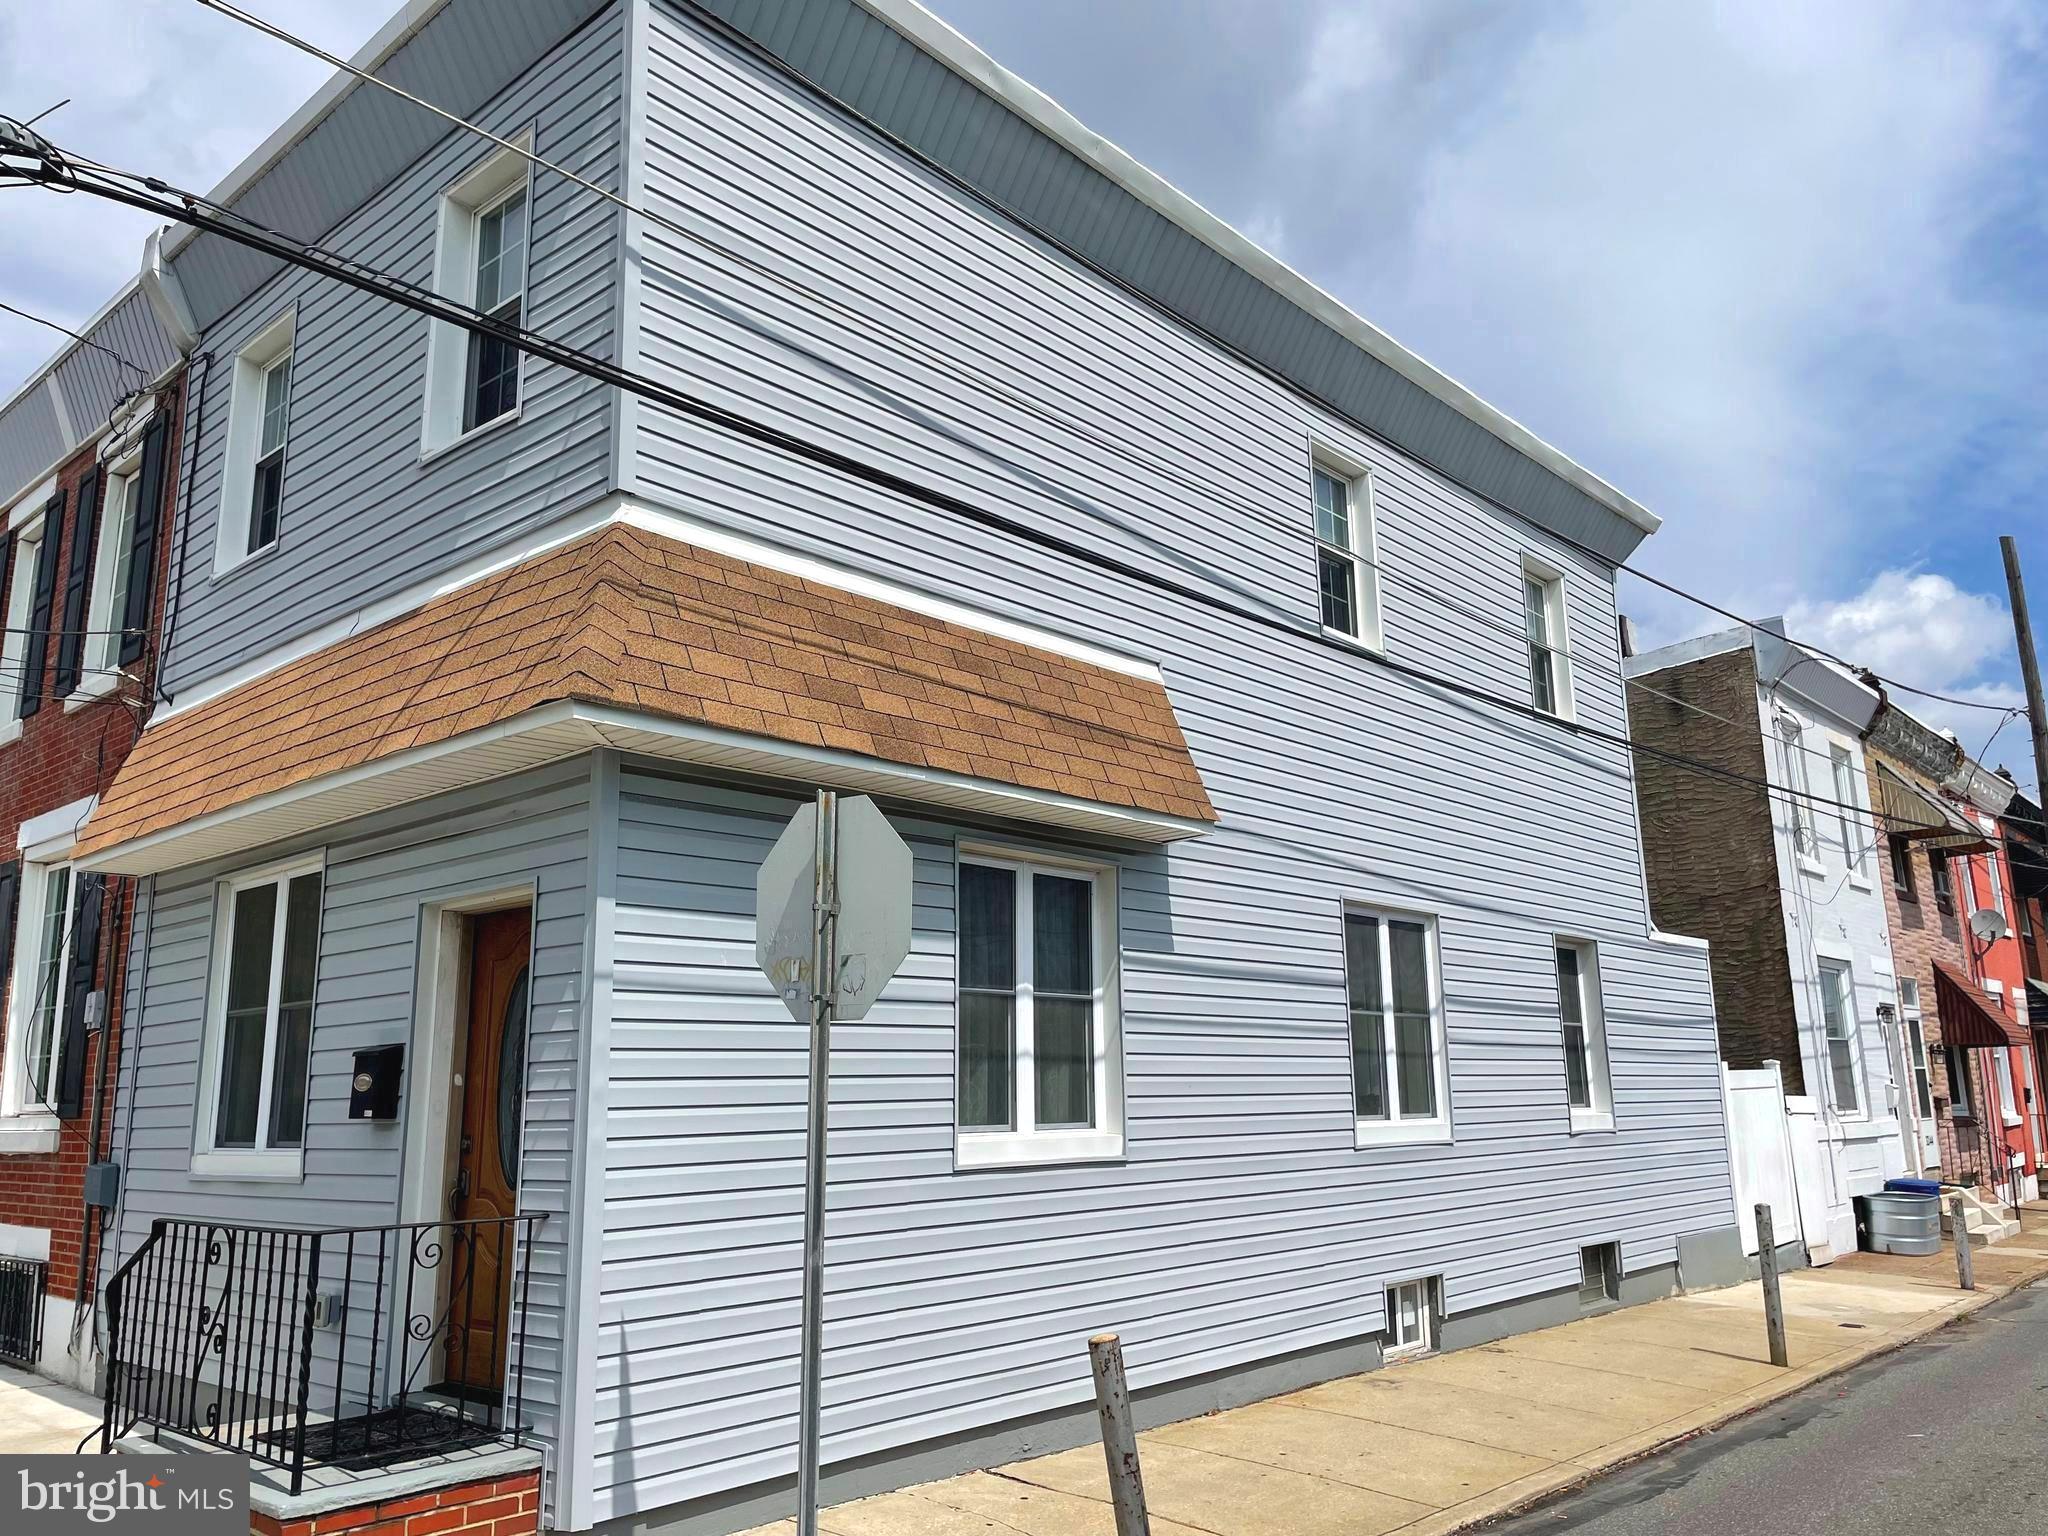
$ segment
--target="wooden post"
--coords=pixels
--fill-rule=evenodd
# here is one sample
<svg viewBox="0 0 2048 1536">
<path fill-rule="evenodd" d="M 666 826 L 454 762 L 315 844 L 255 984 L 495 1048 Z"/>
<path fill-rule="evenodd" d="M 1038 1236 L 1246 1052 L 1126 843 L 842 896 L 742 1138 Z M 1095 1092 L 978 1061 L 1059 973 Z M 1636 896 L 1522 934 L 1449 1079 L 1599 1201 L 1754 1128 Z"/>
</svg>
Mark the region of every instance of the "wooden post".
<svg viewBox="0 0 2048 1536">
<path fill-rule="evenodd" d="M 2037 775 L 2037 798 L 2048 793 L 2048 705 L 2044 705 L 2043 690 L 2015 539 L 2005 535 L 2000 541 L 2007 578 L 2019 660 L 2028 708 Z"/>
<path fill-rule="evenodd" d="M 1771 1210 L 1767 1203 L 1757 1203 L 1755 1213 L 1767 1337 L 1771 1362 L 1775 1367 L 1786 1368 L 1789 1363 Z"/>
<path fill-rule="evenodd" d="M 1962 1196 L 1958 1194 L 1951 1197 L 1950 1210 L 1960 1288 L 1969 1291 L 1976 1289 L 1973 1276 L 1973 1265 L 1966 1219 L 1966 1208 Z"/>
<path fill-rule="evenodd" d="M 1089 1351 L 1109 1480 L 1117 1536 L 1150 1536 L 1135 1430 L 1131 1414 L 1119 1337 L 1114 1334 L 1102 1334 L 1089 1339 Z"/>
</svg>

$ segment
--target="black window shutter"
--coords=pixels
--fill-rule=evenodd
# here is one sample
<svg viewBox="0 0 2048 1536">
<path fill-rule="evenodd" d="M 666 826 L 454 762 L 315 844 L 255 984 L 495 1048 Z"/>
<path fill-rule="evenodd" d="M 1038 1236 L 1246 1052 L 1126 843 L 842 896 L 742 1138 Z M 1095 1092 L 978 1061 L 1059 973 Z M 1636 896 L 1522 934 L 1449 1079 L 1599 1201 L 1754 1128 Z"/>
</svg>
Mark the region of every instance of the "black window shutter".
<svg viewBox="0 0 2048 1536">
<path fill-rule="evenodd" d="M 61 492 L 46 506 L 32 591 L 26 643 L 24 653 L 18 716 L 25 720 L 39 711 L 42 702 L 55 593 L 57 558 L 61 539 L 64 498 Z"/>
<path fill-rule="evenodd" d="M 0 1001 L 5 999 L 12 974 L 13 951 L 20 872 L 19 860 L 0 865 Z"/>
<path fill-rule="evenodd" d="M 77 489 L 72 535 L 64 580 L 53 692 L 59 700 L 68 696 L 79 686 L 84 651 L 94 550 L 96 545 L 98 504 L 102 477 L 97 466 L 88 473 Z"/>
<path fill-rule="evenodd" d="M 70 963 L 63 1012 L 62 1043 L 58 1061 L 56 1110 L 60 1118 L 77 1118 L 82 1108 L 88 1029 L 86 1014 L 88 1001 L 95 987 L 106 876 L 94 873 L 76 877 Z"/>
<path fill-rule="evenodd" d="M 156 555 L 163 497 L 169 422 L 167 411 L 160 411 L 146 428 L 131 534 L 131 555 L 128 591 L 118 621 L 124 631 L 118 653 L 119 664 L 125 667 L 139 660 L 145 651 L 153 597 Z"/>
</svg>

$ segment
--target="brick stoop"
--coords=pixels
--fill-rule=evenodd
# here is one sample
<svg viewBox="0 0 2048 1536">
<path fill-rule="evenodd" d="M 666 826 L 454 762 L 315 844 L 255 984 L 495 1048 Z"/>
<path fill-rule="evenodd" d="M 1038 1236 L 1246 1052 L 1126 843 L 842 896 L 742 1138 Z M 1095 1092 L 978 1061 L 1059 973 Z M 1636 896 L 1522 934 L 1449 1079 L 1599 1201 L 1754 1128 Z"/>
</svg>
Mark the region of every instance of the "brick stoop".
<svg viewBox="0 0 2048 1536">
<path fill-rule="evenodd" d="M 539 1470 L 468 1482 L 436 1490 L 402 1493 L 383 1500 L 326 1510 L 303 1518 L 279 1518 L 255 1509 L 250 1516 L 252 1536 L 336 1536 L 345 1532 L 358 1536 L 537 1536 L 539 1528 Z"/>
</svg>

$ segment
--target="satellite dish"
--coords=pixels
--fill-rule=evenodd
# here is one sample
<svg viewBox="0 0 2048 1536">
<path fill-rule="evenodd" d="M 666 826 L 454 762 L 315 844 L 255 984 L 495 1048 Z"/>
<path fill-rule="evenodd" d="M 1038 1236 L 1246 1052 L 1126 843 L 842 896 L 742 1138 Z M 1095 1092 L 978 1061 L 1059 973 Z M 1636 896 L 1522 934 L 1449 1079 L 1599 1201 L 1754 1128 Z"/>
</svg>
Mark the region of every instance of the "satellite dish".
<svg viewBox="0 0 2048 1536">
<path fill-rule="evenodd" d="M 1977 938 L 1990 942 L 2002 939 L 2010 933 L 2010 927 L 2006 918 L 1994 909 L 1984 908 L 1971 913 L 1968 920 L 1969 927 Z"/>
</svg>

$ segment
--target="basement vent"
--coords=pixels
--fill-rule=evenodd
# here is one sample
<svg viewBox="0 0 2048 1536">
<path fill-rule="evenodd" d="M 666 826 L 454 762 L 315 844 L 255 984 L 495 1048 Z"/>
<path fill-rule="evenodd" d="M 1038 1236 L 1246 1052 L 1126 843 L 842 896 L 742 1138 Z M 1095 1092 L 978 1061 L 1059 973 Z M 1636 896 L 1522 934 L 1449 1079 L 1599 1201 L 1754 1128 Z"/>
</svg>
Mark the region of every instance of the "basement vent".
<svg viewBox="0 0 2048 1536">
<path fill-rule="evenodd" d="M 1578 1295 L 1580 1306 L 1588 1308 L 1619 1301 L 1620 1262 L 1618 1244 L 1610 1242 L 1582 1247 L 1580 1251 L 1581 1278 Z"/>
<path fill-rule="evenodd" d="M 48 1272 L 47 1262 L 0 1256 L 0 1361 L 33 1369 L 41 1353 L 45 1294 Z"/>
</svg>

